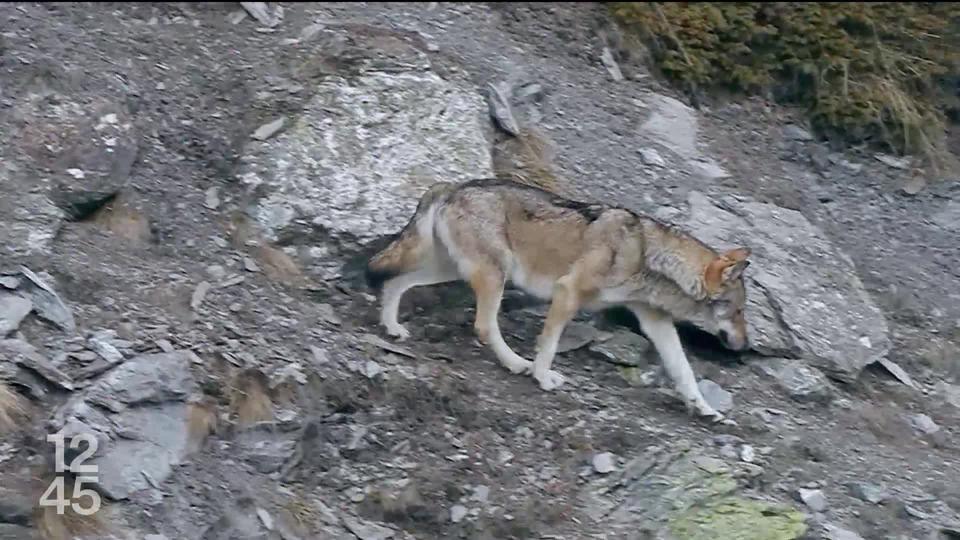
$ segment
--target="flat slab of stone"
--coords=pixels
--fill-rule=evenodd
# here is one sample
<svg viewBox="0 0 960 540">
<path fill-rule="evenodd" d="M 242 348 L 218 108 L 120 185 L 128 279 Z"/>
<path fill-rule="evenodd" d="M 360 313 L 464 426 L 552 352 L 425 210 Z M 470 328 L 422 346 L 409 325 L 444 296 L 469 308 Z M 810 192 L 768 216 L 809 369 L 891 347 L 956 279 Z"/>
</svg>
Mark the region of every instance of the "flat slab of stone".
<svg viewBox="0 0 960 540">
<path fill-rule="evenodd" d="M 855 380 L 865 366 L 884 357 L 891 347 L 886 319 L 865 289 L 850 258 L 831 243 L 824 232 L 810 222 L 799 212 L 741 197 L 709 198 L 701 192 L 691 192 L 688 197 L 689 210 L 686 228 L 717 251 L 743 245 L 752 248 L 752 263 L 746 272 L 748 292 L 747 320 L 754 349 L 766 354 L 802 357 L 832 377 L 847 382 Z"/>
<path fill-rule="evenodd" d="M 55 416 L 54 429 L 62 428 L 67 438 L 83 433 L 94 436 L 98 442 L 97 451 L 88 462 L 98 467 L 98 489 L 113 500 L 119 500 L 164 481 L 189 451 L 189 426 L 187 397 L 194 388 L 194 380 L 190 372 L 191 356 L 187 351 L 141 355 L 116 368 L 82 393 L 73 397 Z"/>
</svg>

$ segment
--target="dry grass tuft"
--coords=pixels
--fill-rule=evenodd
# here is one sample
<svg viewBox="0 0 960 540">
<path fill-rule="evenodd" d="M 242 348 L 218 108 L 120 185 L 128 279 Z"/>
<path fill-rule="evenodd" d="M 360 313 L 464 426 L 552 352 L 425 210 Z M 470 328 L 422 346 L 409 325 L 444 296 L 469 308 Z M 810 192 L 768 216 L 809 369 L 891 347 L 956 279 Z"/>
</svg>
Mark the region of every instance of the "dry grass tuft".
<svg viewBox="0 0 960 540">
<path fill-rule="evenodd" d="M 272 281 L 289 286 L 304 286 L 309 285 L 309 280 L 294 259 L 280 249 L 271 245 L 257 229 L 256 224 L 243 212 L 238 210 L 230 213 L 224 225 L 231 242 L 233 248 L 241 251 L 248 252 L 261 266 L 266 277 Z"/>
<path fill-rule="evenodd" d="M 107 230 L 112 234 L 132 243 L 142 245 L 149 243 L 152 237 L 152 229 L 148 217 L 135 207 L 124 194 L 120 194 L 91 215 L 89 221 Z"/>
<path fill-rule="evenodd" d="M 493 153 L 493 164 L 496 175 L 502 178 L 509 178 L 519 183 L 530 185 L 555 192 L 559 184 L 559 180 L 553 166 L 554 149 L 551 143 L 545 135 L 535 128 L 521 128 L 518 136 L 505 138 L 494 146 Z"/>
<path fill-rule="evenodd" d="M 234 377 L 229 390 L 229 409 L 241 427 L 247 427 L 259 422 L 273 420 L 273 404 L 268 387 L 269 381 L 265 374 L 256 369 L 249 369 L 239 373 Z"/>
<path fill-rule="evenodd" d="M 915 154 L 927 160 L 935 169 L 951 168 L 956 162 L 945 150 L 945 127 L 950 111 L 960 110 L 955 81 L 960 77 L 960 44 L 955 26 L 960 14 L 960 5 L 953 3 L 786 3 L 764 2 L 726 3 L 611 2 L 610 6 L 616 19 L 642 39 L 657 70 L 696 98 L 706 92 L 759 94 L 805 107 L 814 131 L 823 136 L 848 143 L 869 143 L 893 152 Z"/>
<path fill-rule="evenodd" d="M 404 525 L 408 525 L 414 522 L 432 522 L 436 514 L 431 510 L 432 506 L 427 504 L 420 492 L 415 482 L 411 481 L 399 490 L 376 489 L 369 493 L 360 506 L 361 512 L 366 516 L 373 519 Z"/>
<path fill-rule="evenodd" d="M 270 280 L 292 286 L 305 284 L 304 274 L 294 260 L 283 251 L 266 243 L 261 241 L 254 251 L 255 257 L 262 267 L 265 274 Z"/>
<path fill-rule="evenodd" d="M 187 417 L 188 415 L 188 431 L 190 444 L 193 451 L 200 449 L 209 434 L 217 433 L 219 427 L 218 423 L 217 406 L 215 400 L 209 397 L 203 397 L 203 398 L 191 401 L 188 406 Z"/>
<path fill-rule="evenodd" d="M 28 413 L 27 407 L 24 398 L 12 390 L 2 381 L 0 381 L 0 435 L 2 435 L 19 429 L 27 419 Z"/>
</svg>

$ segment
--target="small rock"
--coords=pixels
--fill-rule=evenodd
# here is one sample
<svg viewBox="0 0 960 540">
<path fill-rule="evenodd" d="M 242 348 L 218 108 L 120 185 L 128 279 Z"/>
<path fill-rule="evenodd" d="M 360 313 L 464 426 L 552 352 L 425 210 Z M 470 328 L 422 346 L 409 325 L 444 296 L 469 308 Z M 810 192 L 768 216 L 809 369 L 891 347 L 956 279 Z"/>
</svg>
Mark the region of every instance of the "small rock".
<svg viewBox="0 0 960 540">
<path fill-rule="evenodd" d="M 782 389 L 792 398 L 800 402 L 826 401 L 831 400 L 833 393 L 833 388 L 823 373 L 800 360 L 774 358 L 759 360 L 753 364 L 754 368 L 761 373 L 774 378 Z"/>
<path fill-rule="evenodd" d="M 859 534 L 844 528 L 830 524 L 824 525 L 825 540 L 864 540 Z"/>
<path fill-rule="evenodd" d="M 848 484 L 848 487 L 852 495 L 861 500 L 874 504 L 879 504 L 888 498 L 888 496 L 884 490 L 878 486 L 872 484 L 861 482 L 853 482 Z"/>
<path fill-rule="evenodd" d="M 538 83 L 532 82 L 530 83 L 524 84 L 514 88 L 513 98 L 520 101 L 524 101 L 530 99 L 534 101 L 538 101 L 542 99 L 544 94 L 543 86 Z"/>
<path fill-rule="evenodd" d="M 916 508 L 910 505 L 904 505 L 903 511 L 906 516 L 912 517 L 919 520 L 927 520 L 931 519 L 931 515 Z"/>
<path fill-rule="evenodd" d="M 624 77 L 619 66 L 608 47 L 605 46 L 601 54 L 601 61 L 614 81 L 623 81 Z"/>
<path fill-rule="evenodd" d="M 828 506 L 826 498 L 820 489 L 812 489 L 800 488 L 798 493 L 801 501 L 815 512 L 824 512 Z"/>
<path fill-rule="evenodd" d="M 489 492 L 490 490 L 488 486 L 481 485 L 474 488 L 473 500 L 480 503 L 486 503 L 489 497 Z"/>
<path fill-rule="evenodd" d="M 450 513 L 450 518 L 453 523 L 458 523 L 464 519 L 468 515 L 468 510 L 464 506 L 460 505 L 456 505 L 451 508 Z"/>
<path fill-rule="evenodd" d="M 259 267 L 254 259 L 246 256 L 243 260 L 244 269 L 250 272 L 259 272 L 260 268 Z"/>
<path fill-rule="evenodd" d="M 649 148 L 642 148 L 638 150 L 642 161 L 645 165 L 660 167 L 666 167 L 666 162 L 655 149 Z"/>
<path fill-rule="evenodd" d="M 275 17 L 270 14 L 266 2 L 240 2 L 241 6 L 255 19 L 262 24 L 271 28 L 279 24 L 279 17 Z"/>
<path fill-rule="evenodd" d="M 901 188 L 902 192 L 908 195 L 913 196 L 918 194 L 926 187 L 927 183 L 925 178 L 917 174 L 907 181 Z"/>
<path fill-rule="evenodd" d="M 628 331 L 617 331 L 609 338 L 602 341 L 591 343 L 589 351 L 612 363 L 634 367 L 646 365 L 645 354 L 651 347 L 650 343 L 641 335 Z"/>
<path fill-rule="evenodd" d="M 30 281 L 26 288 L 30 296 L 38 316 L 54 324 L 68 333 L 73 333 L 77 328 L 72 314 L 56 292 L 39 276 L 24 266 L 20 266 L 20 273 Z"/>
<path fill-rule="evenodd" d="M 739 458 L 739 455 L 736 449 L 733 445 L 723 445 L 719 451 L 721 456 L 727 459 L 733 460 Z"/>
<path fill-rule="evenodd" d="M 170 540 L 165 535 L 159 534 L 151 534 L 146 536 L 145 535 L 144 540 Z"/>
<path fill-rule="evenodd" d="M 723 168 L 723 167 L 712 160 L 704 159 L 693 159 L 688 162 L 688 165 L 692 168 L 692 172 L 708 180 L 717 180 L 731 177 L 730 173 Z"/>
<path fill-rule="evenodd" d="M 30 522 L 33 511 L 31 498 L 27 495 L 7 488 L 0 487 L 0 523 L 10 523 L 22 525 L 26 525 Z"/>
<path fill-rule="evenodd" d="M 32 311 L 33 307 L 31 300 L 14 294 L 0 293 L 0 339 L 1 339 L 17 330 L 25 317 Z"/>
<path fill-rule="evenodd" d="M 364 366 L 363 372 L 366 377 L 370 379 L 374 379 L 377 375 L 383 372 L 383 368 L 376 362 L 372 360 L 367 360 Z"/>
<path fill-rule="evenodd" d="M 595 471 L 600 474 L 607 474 L 612 472 L 615 470 L 614 455 L 608 452 L 597 454 L 593 456 L 592 465 Z"/>
<path fill-rule="evenodd" d="M 915 414 L 909 416 L 909 420 L 913 428 L 922 433 L 928 435 L 940 431 L 940 427 L 926 414 Z"/>
<path fill-rule="evenodd" d="M 513 114 L 507 95 L 508 86 L 505 82 L 497 85 L 488 82 L 487 89 L 487 95 L 489 112 L 496 125 L 505 132 L 516 137 L 520 131 L 519 125 Z"/>
<path fill-rule="evenodd" d="M 951 526 L 941 526 L 938 532 L 939 536 L 936 540 L 960 540 L 960 524 L 956 524 Z"/>
<path fill-rule="evenodd" d="M 755 451 L 751 445 L 743 445 L 741 448 L 739 458 L 744 462 L 749 463 L 753 463 L 755 459 Z"/>
<path fill-rule="evenodd" d="M 939 396 L 948 404 L 959 409 L 960 409 L 960 386 L 954 385 L 941 381 L 935 387 L 935 393 Z"/>
<path fill-rule="evenodd" d="M 902 383 L 911 388 L 917 389 L 917 387 L 910 376 L 896 363 L 886 358 L 882 358 L 877 361 L 877 364 L 883 367 Z"/>
<path fill-rule="evenodd" d="M 220 205 L 220 201 L 218 193 L 218 188 L 214 186 L 205 191 L 205 199 L 204 206 L 208 209 L 212 210 L 216 210 Z"/>
<path fill-rule="evenodd" d="M 360 520 L 351 516 L 342 516 L 342 520 L 345 527 L 358 538 L 361 540 L 386 540 L 394 537 L 395 533 L 393 530 L 387 528 L 373 523 Z"/>
<path fill-rule="evenodd" d="M 89 341 L 92 350 L 110 364 L 116 364 L 123 361 L 124 357 L 114 345 L 107 340 L 99 336 L 93 336 Z"/>
<path fill-rule="evenodd" d="M 794 124 L 789 124 L 783 127 L 783 136 L 788 139 L 799 141 L 809 141 L 814 139 L 810 132 L 803 128 Z"/>
<path fill-rule="evenodd" d="M 734 445 L 741 444 L 744 440 L 740 437 L 735 435 L 729 434 L 719 434 L 712 437 L 712 441 L 714 445 L 721 446 Z"/>
<path fill-rule="evenodd" d="M 200 310 L 199 309 L 211 288 L 211 284 L 206 281 L 202 281 L 197 286 L 192 295 L 190 305 L 194 311 Z"/>
<path fill-rule="evenodd" d="M 321 31 L 325 28 L 323 24 L 316 23 L 307 26 L 302 29 L 299 35 L 300 41 L 307 41 L 311 39 L 317 35 Z"/>
<path fill-rule="evenodd" d="M 281 117 L 273 121 L 263 125 L 256 130 L 251 136 L 254 139 L 260 141 L 264 141 L 270 138 L 279 132 L 286 124 L 286 117 Z"/>
<path fill-rule="evenodd" d="M 698 384 L 699 389 L 707 403 L 719 412 L 723 413 L 729 411 L 733 406 L 733 397 L 731 393 L 725 390 L 716 383 L 708 379 L 701 379 Z"/>
<path fill-rule="evenodd" d="M 564 328 L 563 333 L 557 347 L 557 353 L 563 353 L 581 348 L 591 343 L 597 337 L 597 331 L 592 325 L 574 322 L 569 324 Z"/>
<path fill-rule="evenodd" d="M 261 522 L 267 530 L 272 531 L 274 530 L 274 522 L 272 517 L 265 509 L 261 508 L 257 508 L 256 513 Z"/>
<path fill-rule="evenodd" d="M 2 276 L 0 279 L 0 287 L 3 287 L 7 289 L 14 290 L 18 288 L 21 284 L 21 280 L 14 276 Z"/>
<path fill-rule="evenodd" d="M 228 22 L 234 25 L 238 24 L 247 18 L 247 14 L 244 10 L 236 10 L 229 14 L 227 18 Z"/>
<path fill-rule="evenodd" d="M 216 281 L 221 281 L 226 276 L 226 272 L 223 266 L 219 265 L 211 265 L 206 268 L 207 275 L 213 280 Z"/>
<path fill-rule="evenodd" d="M 75 390 L 72 378 L 57 367 L 34 347 L 25 341 L 14 339 L 0 339 L 0 358 L 11 361 L 34 372 L 50 382 L 57 385 L 66 390 Z"/>
<path fill-rule="evenodd" d="M 896 157 L 884 154 L 875 154 L 874 158 L 878 161 L 887 165 L 890 167 L 903 170 L 909 168 L 910 163 L 909 159 L 903 158 L 896 158 Z"/>
</svg>

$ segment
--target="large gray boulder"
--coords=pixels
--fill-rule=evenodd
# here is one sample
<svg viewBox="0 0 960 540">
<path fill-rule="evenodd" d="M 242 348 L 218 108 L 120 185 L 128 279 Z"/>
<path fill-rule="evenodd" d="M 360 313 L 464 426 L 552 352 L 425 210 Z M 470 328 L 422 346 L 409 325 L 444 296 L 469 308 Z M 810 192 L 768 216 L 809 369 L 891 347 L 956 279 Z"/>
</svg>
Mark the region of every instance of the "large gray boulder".
<svg viewBox="0 0 960 540">
<path fill-rule="evenodd" d="M 382 72 L 371 68 L 351 77 L 329 77 L 318 84 L 315 95 L 298 117 L 287 122 L 288 127 L 265 142 L 252 142 L 239 178 L 262 195 L 252 212 L 270 240 L 291 226 L 317 227 L 331 234 L 364 241 L 395 232 L 409 219 L 422 192 L 435 181 L 459 181 L 492 175 L 486 101 L 476 90 L 446 79 L 427 69 Z"/>
<path fill-rule="evenodd" d="M 112 499 L 123 499 L 138 491 L 165 480 L 189 451 L 189 437 L 187 396 L 194 390 L 194 380 L 190 372 L 191 354 L 186 352 L 141 355 L 121 365 L 73 398 L 58 412 L 53 421 L 53 430 L 63 429 L 68 442 L 72 436 L 82 433 L 93 435 L 98 440 L 98 449 L 89 463 L 97 466 L 97 488 Z"/>
<path fill-rule="evenodd" d="M 865 366 L 885 357 L 891 346 L 885 317 L 866 291 L 851 260 L 830 242 L 826 235 L 799 212 L 741 197 L 723 197 L 709 198 L 700 192 L 691 192 L 688 197 L 689 210 L 686 226 L 693 234 L 718 250 L 745 244 L 753 250 L 752 263 L 747 272 L 748 300 L 746 315 L 754 349 L 761 353 L 802 357 L 833 378 L 847 382 L 854 381 Z"/>
</svg>

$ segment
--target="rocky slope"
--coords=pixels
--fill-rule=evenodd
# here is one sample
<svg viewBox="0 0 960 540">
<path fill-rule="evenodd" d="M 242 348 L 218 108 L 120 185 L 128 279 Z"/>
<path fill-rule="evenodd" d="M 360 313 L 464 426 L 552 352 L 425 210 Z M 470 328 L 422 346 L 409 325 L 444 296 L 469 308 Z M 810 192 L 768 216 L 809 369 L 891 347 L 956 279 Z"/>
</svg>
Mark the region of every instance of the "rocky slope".
<svg viewBox="0 0 960 540">
<path fill-rule="evenodd" d="M 862 150 L 836 151 L 812 139 L 790 112 L 756 100 L 692 110 L 625 53 L 602 6 L 587 4 L 269 4 L 264 12 L 234 4 L 5 4 L 0 8 L 0 405 L 0 538 L 62 538 L 90 526 L 89 538 L 362 538 L 953 538 L 960 533 L 957 428 L 960 411 L 960 303 L 954 286 L 960 266 L 960 191 L 952 178 L 933 178 L 920 190 L 910 162 Z M 625 205 L 686 227 L 716 247 L 743 243 L 754 248 L 748 317 L 757 350 L 736 357 L 691 328 L 683 336 L 705 393 L 736 422 L 715 427 L 690 419 L 659 379 L 656 355 L 635 328 L 585 314 L 566 331 L 557 364 L 569 383 L 553 394 L 541 393 L 529 378 L 508 375 L 472 337 L 473 298 L 462 284 L 413 290 L 400 313 L 414 336 L 398 345 L 377 326 L 377 301 L 357 278 L 358 261 L 405 221 L 427 184 L 495 174 L 546 186 L 564 194 Z M 92 518 L 63 518 L 35 503 L 53 475 L 47 433 L 92 434 L 104 508 Z M 529 357 L 545 307 L 511 290 L 500 320 L 508 342 Z"/>
</svg>

